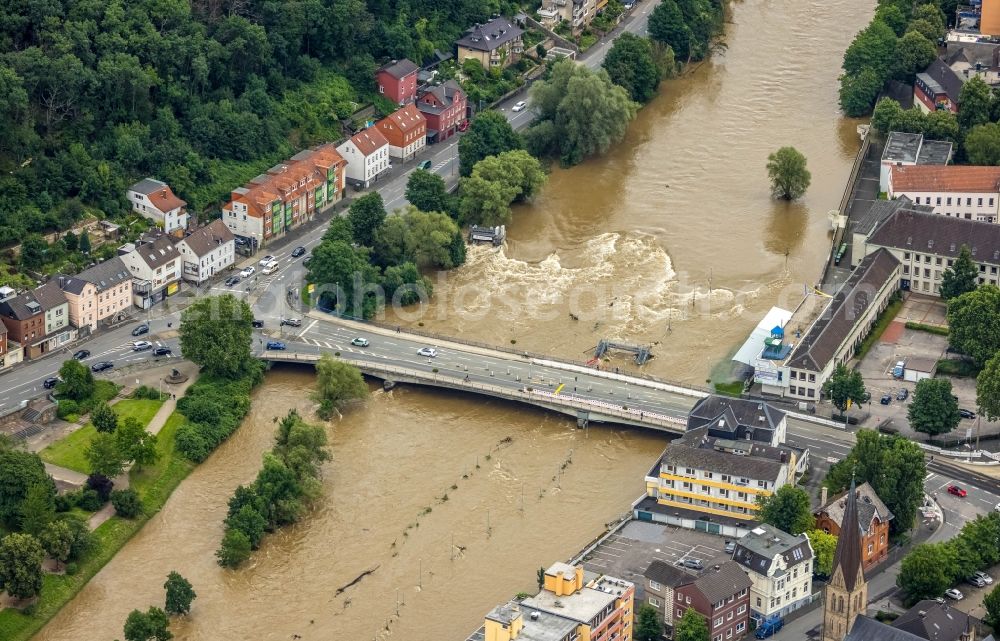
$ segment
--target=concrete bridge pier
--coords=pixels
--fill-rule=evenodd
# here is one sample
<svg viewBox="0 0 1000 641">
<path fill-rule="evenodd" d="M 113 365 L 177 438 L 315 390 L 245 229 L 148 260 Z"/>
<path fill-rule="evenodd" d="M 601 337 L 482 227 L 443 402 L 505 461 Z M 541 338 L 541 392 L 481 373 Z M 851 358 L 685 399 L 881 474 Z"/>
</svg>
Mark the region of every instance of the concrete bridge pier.
<svg viewBox="0 0 1000 641">
<path fill-rule="evenodd" d="M 588 427 L 589 423 L 590 416 L 590 412 L 586 410 L 577 410 L 577 425 L 579 429 L 584 429 Z"/>
</svg>

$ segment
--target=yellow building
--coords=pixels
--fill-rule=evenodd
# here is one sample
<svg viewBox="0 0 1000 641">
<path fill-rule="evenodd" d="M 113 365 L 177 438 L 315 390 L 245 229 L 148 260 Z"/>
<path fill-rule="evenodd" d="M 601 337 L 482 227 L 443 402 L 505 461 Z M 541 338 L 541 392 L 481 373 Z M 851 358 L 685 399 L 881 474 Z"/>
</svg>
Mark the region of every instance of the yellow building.
<svg viewBox="0 0 1000 641">
<path fill-rule="evenodd" d="M 523 54 L 522 30 L 506 18 L 497 17 L 482 25 L 477 25 L 470 29 L 456 42 L 457 60 L 461 65 L 466 59 L 474 59 L 479 61 L 484 69 L 498 68 L 503 69 L 519 60 Z"/>
<path fill-rule="evenodd" d="M 536 595 L 520 601 L 511 601 L 495 608 L 486 616 L 483 627 L 469 637 L 467 641 L 612 641 L 631 641 L 633 632 L 634 608 L 634 585 L 627 581 L 593 573 L 585 573 L 582 567 L 556 562 L 545 573 L 543 589 Z"/>
<path fill-rule="evenodd" d="M 980 24 L 980 33 L 984 35 L 996 36 L 1000 36 L 1000 0 L 982 0 Z"/>
</svg>

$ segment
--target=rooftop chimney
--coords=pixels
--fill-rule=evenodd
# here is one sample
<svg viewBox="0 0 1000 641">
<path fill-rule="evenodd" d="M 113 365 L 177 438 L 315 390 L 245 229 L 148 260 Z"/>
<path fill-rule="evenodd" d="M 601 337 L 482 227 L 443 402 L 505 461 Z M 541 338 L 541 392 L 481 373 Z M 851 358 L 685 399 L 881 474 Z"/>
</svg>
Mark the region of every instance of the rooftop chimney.
<svg viewBox="0 0 1000 641">
<path fill-rule="evenodd" d="M 821 491 L 821 505 L 825 505 L 827 504 L 828 496 L 828 489 L 826 486 L 822 486 Z"/>
</svg>

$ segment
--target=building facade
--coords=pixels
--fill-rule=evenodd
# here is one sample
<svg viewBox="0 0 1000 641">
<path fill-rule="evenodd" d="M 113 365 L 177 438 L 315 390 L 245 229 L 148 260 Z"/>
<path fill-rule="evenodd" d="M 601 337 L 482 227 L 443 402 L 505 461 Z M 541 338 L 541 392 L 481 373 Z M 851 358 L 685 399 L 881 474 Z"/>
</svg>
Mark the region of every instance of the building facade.
<svg viewBox="0 0 1000 641">
<path fill-rule="evenodd" d="M 181 255 L 169 237 L 163 234 L 146 236 L 133 245 L 126 245 L 119 249 L 119 256 L 132 275 L 132 286 L 133 304 L 140 309 L 147 309 L 178 291 L 181 280 Z"/>
<path fill-rule="evenodd" d="M 477 60 L 486 69 L 498 68 L 502 69 L 517 62 L 523 54 L 523 30 L 516 26 L 509 18 L 497 17 L 484 24 L 478 24 L 471 28 L 456 42 L 457 60 L 460 65 L 466 60 L 471 59 Z M 591 4 L 594 0 L 585 0 Z"/>
<path fill-rule="evenodd" d="M 692 582 L 697 578 L 694 574 L 674 565 L 654 559 L 647 567 L 644 573 L 645 585 L 645 601 L 660 613 L 668 630 L 672 629 L 676 619 L 683 615 L 684 611 L 675 606 L 676 591 L 679 587 Z M 708 618 L 710 612 L 701 613 Z M 681 612 L 675 616 L 676 611 Z"/>
<path fill-rule="evenodd" d="M 222 207 L 222 219 L 233 234 L 249 247 L 251 254 L 272 240 L 327 210 L 343 198 L 346 161 L 331 142 L 299 153 L 231 193 L 231 200 Z"/>
<path fill-rule="evenodd" d="M 420 94 L 416 103 L 417 107 L 425 117 L 426 121 L 428 143 L 434 143 L 444 141 L 467 126 L 467 96 L 455 80 L 448 80 L 441 84 L 433 87 Z"/>
<path fill-rule="evenodd" d="M 742 637 L 749 629 L 749 613 L 750 589 L 753 584 L 747 573 L 735 562 L 727 561 L 717 566 L 707 568 L 692 582 L 678 586 L 674 591 L 674 598 L 672 603 L 674 620 L 681 618 L 688 609 L 693 609 L 706 619 L 710 641 L 722 641 Z"/>
<path fill-rule="evenodd" d="M 178 229 L 186 229 L 188 224 L 188 215 L 186 209 L 186 202 L 176 196 L 167 184 L 151 178 L 146 178 L 133 185 L 127 190 L 126 195 L 134 211 L 153 222 L 162 229 L 168 233 Z"/>
<path fill-rule="evenodd" d="M 948 166 L 926 166 L 894 166 L 890 168 L 887 194 L 890 199 L 905 196 L 917 205 L 930 205 L 934 213 L 946 216 L 992 223 L 997 223 L 1000 209 L 1000 167 L 958 165 Z"/>
<path fill-rule="evenodd" d="M 953 142 L 926 140 L 922 134 L 916 133 L 890 132 L 882 156 L 880 166 L 880 192 L 889 192 L 889 174 L 893 166 L 935 165 L 939 166 L 948 165 L 952 157 Z"/>
<path fill-rule="evenodd" d="M 345 171 L 347 180 L 352 184 L 366 190 L 383 172 L 390 168 L 389 143 L 377 128 L 373 127 L 359 132 L 337 147 L 337 151 L 347 162 Z"/>
<path fill-rule="evenodd" d="M 913 104 L 926 114 L 935 111 L 946 110 L 957 114 L 959 107 L 959 99 L 963 83 L 962 79 L 942 58 L 938 58 L 923 72 L 916 74 L 913 93 Z"/>
<path fill-rule="evenodd" d="M 23 359 L 32 359 L 61 348 L 76 337 L 75 329 L 69 325 L 69 314 L 67 302 L 57 284 L 51 282 L 23 294 L 0 301 L 0 318 L 7 329 L 7 341 L 17 343 L 23 350 Z"/>
<path fill-rule="evenodd" d="M 220 273 L 231 268 L 235 261 L 235 236 L 220 218 L 211 223 L 195 230 L 175 243 L 182 257 L 182 279 L 199 285 Z"/>
<path fill-rule="evenodd" d="M 812 590 L 813 551 L 808 538 L 803 534 L 794 536 L 767 524 L 760 524 L 738 541 L 732 559 L 743 568 L 752 582 L 749 606 L 751 611 L 750 616 L 759 625 L 766 621 L 782 619 L 789 613 L 811 602 Z"/>
<path fill-rule="evenodd" d="M 390 157 L 405 160 L 412 158 L 426 146 L 427 135 L 427 121 L 423 114 L 412 103 L 407 105 L 383 119 L 378 121 L 375 126 L 388 142 L 388 153 Z"/>
<path fill-rule="evenodd" d="M 405 58 L 384 66 L 376 71 L 376 81 L 379 93 L 389 99 L 401 105 L 412 102 L 416 95 L 417 80 L 419 68 L 416 64 Z"/>
<path fill-rule="evenodd" d="M 857 618 L 865 615 L 868 605 L 868 591 L 862 563 L 861 527 L 855 524 L 859 522 L 855 484 L 853 479 L 846 498 L 843 519 L 844 526 L 838 539 L 832 567 L 833 571 L 825 590 L 824 599 L 824 616 L 822 641 L 842 641 L 852 629 Z"/>
<path fill-rule="evenodd" d="M 543 25 L 553 29 L 562 22 L 566 22 L 571 28 L 573 35 L 579 35 L 589 24 L 606 3 L 607 0 L 600 2 L 593 0 L 545 0 L 537 12 Z"/>
<path fill-rule="evenodd" d="M 116 256 L 73 276 L 60 276 L 57 280 L 68 302 L 70 323 L 82 331 L 92 331 L 97 329 L 99 324 L 112 324 L 125 320 L 132 306 L 132 274 L 120 257 Z"/>
<path fill-rule="evenodd" d="M 887 559 L 889 543 L 889 530 L 890 522 L 894 517 L 867 481 L 856 489 L 858 523 L 861 529 L 861 550 L 863 569 L 867 572 Z M 841 532 L 847 504 L 847 497 L 845 493 L 834 498 L 815 512 L 816 528 L 839 537 Z"/>
</svg>

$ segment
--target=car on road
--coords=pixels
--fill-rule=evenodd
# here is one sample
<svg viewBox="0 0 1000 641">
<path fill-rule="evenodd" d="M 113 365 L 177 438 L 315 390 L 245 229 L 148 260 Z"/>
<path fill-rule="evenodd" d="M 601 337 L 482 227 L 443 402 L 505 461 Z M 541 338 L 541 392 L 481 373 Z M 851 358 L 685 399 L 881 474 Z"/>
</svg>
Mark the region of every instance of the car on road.
<svg viewBox="0 0 1000 641">
<path fill-rule="evenodd" d="M 81 349 L 74 353 L 73 358 L 77 360 L 83 360 L 87 358 L 91 355 L 90 351 L 85 349 Z"/>
<path fill-rule="evenodd" d="M 153 350 L 153 355 L 158 357 L 161 356 L 168 356 L 172 354 L 172 349 L 165 347 L 159 347 Z"/>
<path fill-rule="evenodd" d="M 259 329 L 264 327 L 264 322 L 261 320 L 254 319 L 251 324 L 253 328 Z"/>
<path fill-rule="evenodd" d="M 308 266 L 312 259 L 311 255 L 305 257 L 302 261 L 302 265 L 308 267 Z"/>
<path fill-rule="evenodd" d="M 259 265 L 266 266 L 277 262 L 277 259 L 272 255 L 267 255 L 259 260 Z"/>
<path fill-rule="evenodd" d="M 977 571 L 973 575 L 981 579 L 988 585 L 993 584 L 994 580 L 990 575 L 982 571 Z"/>
<path fill-rule="evenodd" d="M 138 336 L 146 334 L 151 330 L 147 324 L 143 323 L 134 328 L 131 332 L 132 336 Z"/>
<path fill-rule="evenodd" d="M 284 342 L 278 341 L 268 341 L 265 347 L 269 350 L 285 350 L 286 346 Z"/>
<path fill-rule="evenodd" d="M 61 380 L 59 377 L 48 377 L 43 382 L 43 389 L 51 389 L 57 385 Z"/>
<path fill-rule="evenodd" d="M 367 339 L 359 337 L 352 339 L 351 343 L 352 345 L 362 347 L 368 347 L 370 343 Z"/>
<path fill-rule="evenodd" d="M 243 278 L 248 278 L 255 274 L 256 270 L 254 266 L 249 266 L 241 270 L 239 275 Z"/>
<path fill-rule="evenodd" d="M 908 397 L 908 388 L 901 388 L 897 393 L 896 399 L 900 401 L 905 401 Z"/>
<path fill-rule="evenodd" d="M 302 323 L 301 319 L 295 318 L 280 318 L 280 325 L 283 326 L 287 325 L 293 327 L 300 327 Z"/>
<path fill-rule="evenodd" d="M 958 601 L 964 599 L 964 594 L 956 588 L 952 588 L 945 591 L 944 595 L 951 599 Z"/>
<path fill-rule="evenodd" d="M 703 569 L 703 564 L 701 560 L 696 558 L 689 557 L 682 559 L 678 564 L 687 568 L 700 570 Z"/>
<path fill-rule="evenodd" d="M 512 112 L 519 112 L 525 109 L 527 105 L 526 101 L 518 101 L 511 109 Z"/>
<path fill-rule="evenodd" d="M 298 246 L 292 250 L 291 255 L 294 258 L 298 258 L 306 253 L 306 249 L 302 246 Z"/>
<path fill-rule="evenodd" d="M 965 498 L 967 495 L 967 491 L 959 486 L 955 485 L 952 485 L 947 488 L 948 493 L 961 498 Z"/>
<path fill-rule="evenodd" d="M 889 405 L 891 402 L 892 398 L 891 394 L 887 393 L 882 395 L 880 402 L 883 405 Z"/>
<path fill-rule="evenodd" d="M 102 361 L 92 365 L 91 368 L 92 372 L 101 372 L 113 368 L 114 366 L 113 362 L 109 361 Z"/>
<path fill-rule="evenodd" d="M 225 280 L 225 284 L 227 287 L 231 287 L 237 284 L 241 281 L 240 276 L 234 275 Z"/>
<path fill-rule="evenodd" d="M 418 169 L 424 170 L 426 171 L 430 171 L 432 167 L 432 160 L 425 160 L 418 164 Z"/>
<path fill-rule="evenodd" d="M 425 357 L 429 357 L 432 358 L 437 356 L 437 350 L 433 348 L 427 347 L 423 347 L 417 351 L 417 355 Z"/>
<path fill-rule="evenodd" d="M 153 343 L 144 340 L 142 341 L 134 341 L 132 349 L 137 352 L 149 350 L 153 348 Z"/>
<path fill-rule="evenodd" d="M 970 410 L 961 408 L 959 410 L 960 417 L 963 419 L 976 419 L 976 414 Z"/>
<path fill-rule="evenodd" d="M 274 263 L 270 263 L 263 268 L 261 273 L 264 275 L 270 275 L 278 271 L 280 265 L 276 262 L 272 262 Z"/>
<path fill-rule="evenodd" d="M 727 554 L 732 554 L 735 550 L 736 544 L 732 541 L 726 541 L 725 545 L 724 550 Z"/>
</svg>

